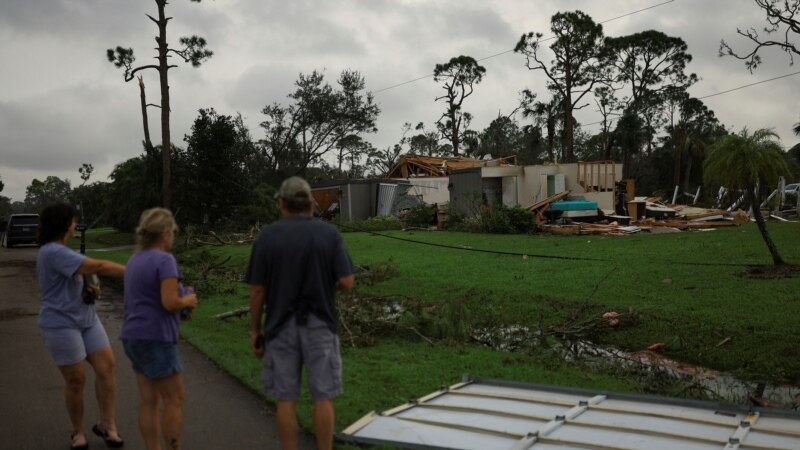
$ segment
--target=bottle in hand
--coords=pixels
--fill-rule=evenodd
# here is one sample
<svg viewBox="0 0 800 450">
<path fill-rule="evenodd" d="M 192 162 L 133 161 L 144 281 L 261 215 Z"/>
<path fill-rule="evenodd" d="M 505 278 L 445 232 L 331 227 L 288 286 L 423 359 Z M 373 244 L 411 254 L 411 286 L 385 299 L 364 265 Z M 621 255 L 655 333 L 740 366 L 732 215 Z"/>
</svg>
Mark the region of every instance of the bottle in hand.
<svg viewBox="0 0 800 450">
<path fill-rule="evenodd" d="M 182 282 L 179 282 L 178 286 L 179 292 L 179 296 L 181 297 L 193 294 L 195 292 L 191 286 L 184 286 Z M 191 308 L 187 307 L 180 310 L 180 318 L 183 320 L 189 319 L 191 314 Z"/>
</svg>

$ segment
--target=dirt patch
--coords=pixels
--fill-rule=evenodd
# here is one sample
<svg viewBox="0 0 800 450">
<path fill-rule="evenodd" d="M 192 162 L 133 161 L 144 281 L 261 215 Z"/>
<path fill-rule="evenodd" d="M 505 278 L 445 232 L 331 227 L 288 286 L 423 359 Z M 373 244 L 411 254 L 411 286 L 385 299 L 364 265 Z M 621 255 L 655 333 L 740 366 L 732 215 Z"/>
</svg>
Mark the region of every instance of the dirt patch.
<svg viewBox="0 0 800 450">
<path fill-rule="evenodd" d="M 0 261 L 0 267 L 20 267 L 35 268 L 35 261 L 17 260 L 10 260 L 8 261 Z"/>
<path fill-rule="evenodd" d="M 38 313 L 29 311 L 19 308 L 13 308 L 7 309 L 0 310 L 0 321 L 4 321 L 11 320 L 23 317 L 36 316 L 38 315 Z"/>
<path fill-rule="evenodd" d="M 790 264 L 786 264 L 782 265 L 774 265 L 752 266 L 742 273 L 742 276 L 749 278 L 763 279 L 786 278 L 791 278 L 800 277 L 800 265 Z"/>
</svg>

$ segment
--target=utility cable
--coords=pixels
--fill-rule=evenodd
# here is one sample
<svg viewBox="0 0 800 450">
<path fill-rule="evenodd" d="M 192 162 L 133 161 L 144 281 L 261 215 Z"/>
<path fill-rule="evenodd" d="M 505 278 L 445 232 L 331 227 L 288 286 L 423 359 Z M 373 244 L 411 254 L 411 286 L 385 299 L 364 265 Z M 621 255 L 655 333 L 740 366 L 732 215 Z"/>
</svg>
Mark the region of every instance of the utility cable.
<svg viewBox="0 0 800 450">
<path fill-rule="evenodd" d="M 800 71 L 796 72 L 790 73 L 768 79 L 755 82 L 739 86 L 719 92 L 698 97 L 695 98 L 699 99 L 704 99 L 721 95 L 747 88 L 753 86 L 770 82 L 796 75 L 800 74 Z M 599 121 L 581 125 L 582 127 L 586 127 L 603 123 L 604 121 Z"/>
<path fill-rule="evenodd" d="M 573 257 L 568 256 L 548 255 L 525 253 L 501 251 L 443 244 L 422 241 L 384 234 L 339 223 L 333 225 L 353 231 L 362 232 L 399 241 L 448 249 L 468 251 L 500 255 L 536 258 L 583 261 L 587 261 L 610 262 L 610 260 L 597 258 Z"/>
<path fill-rule="evenodd" d="M 676 0 L 669 0 L 641 9 L 629 12 L 625 14 L 598 22 L 598 24 L 604 24 L 610 22 L 633 15 L 658 7 L 674 2 Z M 386 91 L 422 80 L 433 77 L 435 74 L 429 74 L 414 79 L 373 91 L 373 94 L 377 94 Z M 475 60 L 478 62 L 484 61 L 499 56 L 509 53 L 514 52 L 514 49 L 510 49 Z M 550 36 L 538 42 L 544 42 L 555 39 L 555 36 Z"/>
<path fill-rule="evenodd" d="M 765 80 L 760 81 L 740 86 L 730 89 L 716 93 L 703 96 L 697 99 L 703 99 L 725 94 L 731 92 L 743 89 L 749 87 L 769 82 L 788 77 L 800 74 L 800 71 L 795 72 L 779 76 Z"/>
<path fill-rule="evenodd" d="M 384 234 L 340 223 L 332 223 L 336 226 L 353 231 L 366 233 L 377 236 L 396 240 L 404 242 L 441 248 L 509 256 L 536 258 L 543 259 L 552 259 L 574 261 L 617 262 L 613 260 L 598 258 L 577 257 L 526 253 L 492 250 L 434 243 Z M 746 267 L 754 264 L 749 263 L 717 263 L 674 261 L 660 261 L 669 264 L 714 267 Z"/>
</svg>

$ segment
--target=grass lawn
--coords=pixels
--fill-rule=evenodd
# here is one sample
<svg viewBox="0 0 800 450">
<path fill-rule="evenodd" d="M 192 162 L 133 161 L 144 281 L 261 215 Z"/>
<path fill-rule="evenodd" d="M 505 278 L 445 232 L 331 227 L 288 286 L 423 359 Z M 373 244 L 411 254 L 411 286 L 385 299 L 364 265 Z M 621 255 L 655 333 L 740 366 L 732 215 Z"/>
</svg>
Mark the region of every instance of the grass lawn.
<svg viewBox="0 0 800 450">
<path fill-rule="evenodd" d="M 434 243 L 520 253 L 601 259 L 605 261 L 566 260 L 498 255 L 412 244 L 369 234 L 345 234 L 347 243 L 356 263 L 367 264 L 391 259 L 398 267 L 399 275 L 367 289 L 373 294 L 402 294 L 434 303 L 447 302 L 467 296 L 486 299 L 501 323 L 530 324 L 542 317 L 547 326 L 565 323 L 571 315 L 598 315 L 606 311 L 637 311 L 642 319 L 639 325 L 592 336 L 594 340 L 632 350 L 641 350 L 656 342 L 665 343 L 664 354 L 721 370 L 738 370 L 744 377 L 800 382 L 800 278 L 754 279 L 740 276 L 748 264 L 770 264 L 769 253 L 754 225 L 702 232 L 656 235 L 641 234 L 623 237 L 575 236 L 507 236 L 448 233 L 389 233 L 394 236 Z M 800 264 L 800 225 L 791 223 L 770 223 L 769 228 L 785 259 Z M 732 338 L 727 345 L 716 347 L 726 337 Z"/>
<path fill-rule="evenodd" d="M 577 236 L 515 236 L 430 232 L 384 232 L 391 237 L 462 248 L 446 248 L 407 242 L 365 233 L 343 234 L 355 264 L 373 267 L 390 262 L 396 273 L 374 283 L 357 282 L 357 295 L 362 298 L 404 296 L 443 316 L 448 314 L 469 327 L 499 327 L 515 325 L 548 330 L 595 318 L 607 311 L 626 312 L 639 319 L 619 328 L 593 329 L 579 337 L 628 350 L 641 350 L 654 343 L 664 343 L 663 353 L 676 359 L 733 372 L 746 379 L 800 384 L 800 278 L 753 279 L 740 276 L 748 265 L 768 264 L 772 261 L 754 224 L 712 231 L 657 235 L 642 234 L 623 237 Z M 610 367 L 598 369 L 564 361 L 548 351 L 535 348 L 513 353 L 494 350 L 446 334 L 442 338 L 426 328 L 422 334 L 435 338 L 432 344 L 411 333 L 384 334 L 354 347 L 342 332 L 345 394 L 337 401 L 337 431 L 372 410 L 382 410 L 458 381 L 463 373 L 532 382 L 673 395 L 695 395 L 676 382 L 659 380 L 626 369 Z M 183 325 L 182 333 L 190 342 L 247 385 L 260 392 L 260 365 L 248 352 L 248 317 L 218 321 L 211 316 L 247 305 L 247 288 L 240 280 L 250 252 L 249 244 L 194 249 L 178 255 L 188 283 L 196 287 L 202 300 L 193 320 Z M 800 264 L 800 225 L 793 223 L 769 223 L 769 229 L 785 260 Z M 125 261 L 129 251 L 94 254 L 99 257 Z M 301 419 L 303 426 L 310 429 L 309 402 L 302 402 Z M 527 254 L 528 258 L 467 250 L 463 248 Z M 594 259 L 555 259 L 537 256 L 553 256 Z"/>
<path fill-rule="evenodd" d="M 91 229 L 86 232 L 86 241 L 85 246 L 86 250 L 111 248 L 133 245 L 135 241 L 133 233 L 127 232 L 120 232 L 112 228 L 99 228 L 95 229 Z M 80 233 L 76 233 L 76 235 L 68 240 L 67 245 L 72 248 L 79 249 L 80 245 Z"/>
</svg>

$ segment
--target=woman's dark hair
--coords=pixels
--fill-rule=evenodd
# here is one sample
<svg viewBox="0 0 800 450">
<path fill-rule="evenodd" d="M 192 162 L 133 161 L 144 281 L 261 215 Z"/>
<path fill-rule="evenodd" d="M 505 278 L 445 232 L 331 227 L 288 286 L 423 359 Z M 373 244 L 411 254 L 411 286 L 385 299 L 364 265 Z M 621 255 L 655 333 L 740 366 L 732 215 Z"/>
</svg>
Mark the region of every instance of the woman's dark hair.
<svg viewBox="0 0 800 450">
<path fill-rule="evenodd" d="M 63 203 L 50 205 L 44 208 L 40 215 L 40 220 L 37 239 L 39 244 L 41 245 L 58 240 L 68 231 L 76 215 L 76 209 L 70 204 Z"/>
</svg>

